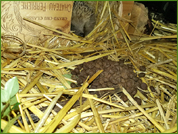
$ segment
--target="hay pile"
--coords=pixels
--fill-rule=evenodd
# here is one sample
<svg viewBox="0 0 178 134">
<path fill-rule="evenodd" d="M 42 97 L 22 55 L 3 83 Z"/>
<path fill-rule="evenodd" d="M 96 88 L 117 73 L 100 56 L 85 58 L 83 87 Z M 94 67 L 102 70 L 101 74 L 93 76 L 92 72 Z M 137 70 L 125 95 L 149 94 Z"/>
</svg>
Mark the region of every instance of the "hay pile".
<svg viewBox="0 0 178 134">
<path fill-rule="evenodd" d="M 4 87 L 7 80 L 15 76 L 19 79 L 20 93 L 16 94 L 17 100 L 22 103 L 19 106 L 19 110 L 22 116 L 23 124 L 19 123 L 20 127 L 12 126 L 8 132 L 43 132 L 47 133 L 58 132 L 62 132 L 85 133 L 90 132 L 95 133 L 99 132 L 106 133 L 130 133 L 134 132 L 143 133 L 167 133 L 177 132 L 177 42 L 175 42 L 177 35 L 161 36 L 154 36 L 140 35 L 138 40 L 127 33 L 125 27 L 131 22 L 118 16 L 115 10 L 110 7 L 108 2 L 104 2 L 104 7 L 102 11 L 98 16 L 97 24 L 91 33 L 84 38 L 72 34 L 67 34 L 26 19 L 25 20 L 41 26 L 52 32 L 47 35 L 30 40 L 27 43 L 14 36 L 5 34 L 1 36 L 1 86 Z M 90 89 L 86 88 L 103 73 L 103 69 L 99 70 L 91 76 L 88 76 L 81 86 L 71 88 L 70 83 L 77 83 L 77 81 L 69 77 L 71 72 L 78 65 L 99 59 L 106 56 L 113 61 L 119 61 L 123 60 L 125 65 L 133 65 L 133 73 L 139 74 L 144 73 L 146 76 L 141 78 L 142 82 L 147 84 L 147 89 L 145 90 L 138 88 L 134 97 L 141 98 L 141 105 L 138 104 L 124 87 L 120 86 L 124 95 L 129 99 L 125 103 L 118 94 L 111 95 L 107 95 L 101 98 L 89 93 Z M 55 102 L 59 102 L 69 100 L 57 114 L 53 109 L 54 105 L 62 107 Z M 36 124 L 32 121 L 29 112 L 35 114 L 41 120 Z M 1 119 L 1 129 L 4 129 L 8 122 L 4 119 Z M 77 100 L 80 100 L 80 106 L 70 110 Z M 14 118 L 18 113 L 18 111 L 11 111 Z M 25 116 L 28 116 L 31 125 L 28 125 Z M 39 109 L 48 106 L 44 113 Z M 98 92 L 106 89 L 101 88 L 92 91 Z M 145 66 L 146 70 L 139 69 L 140 66 Z M 117 36 L 120 32 L 122 39 L 118 39 Z M 88 100 L 82 103 L 82 97 Z M 152 92 L 152 88 L 155 88 L 156 92 Z M 64 97 L 69 94 L 71 98 Z M 85 53 L 91 53 L 86 56 Z M 118 30 L 114 29 L 118 26 Z"/>
</svg>

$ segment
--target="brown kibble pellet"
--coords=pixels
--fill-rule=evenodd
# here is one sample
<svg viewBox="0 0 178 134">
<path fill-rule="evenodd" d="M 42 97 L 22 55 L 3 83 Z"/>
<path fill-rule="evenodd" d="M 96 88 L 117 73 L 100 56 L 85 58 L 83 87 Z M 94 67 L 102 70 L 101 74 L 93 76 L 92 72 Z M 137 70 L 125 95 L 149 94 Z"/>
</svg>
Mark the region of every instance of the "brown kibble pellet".
<svg viewBox="0 0 178 134">
<path fill-rule="evenodd" d="M 89 68 L 87 71 L 86 69 L 86 74 L 91 74 L 91 70 Z"/>
<path fill-rule="evenodd" d="M 118 82 L 119 84 L 121 82 L 121 78 L 118 76 L 115 77 L 115 78 Z"/>
<path fill-rule="evenodd" d="M 150 86 L 151 91 L 154 92 L 156 91 L 154 87 L 152 86 Z"/>
<path fill-rule="evenodd" d="M 137 105 L 141 105 L 141 99 L 137 97 L 134 97 L 134 100 L 139 104 Z"/>
<path fill-rule="evenodd" d="M 137 74 L 133 73 L 133 80 L 137 82 L 139 79 L 137 76 Z"/>
<path fill-rule="evenodd" d="M 128 99 L 126 95 L 124 93 L 123 96 L 121 98 L 125 103 Z"/>
<path fill-rule="evenodd" d="M 140 78 L 137 82 L 141 84 L 142 82 L 142 80 Z"/>
<path fill-rule="evenodd" d="M 81 78 L 77 80 L 78 85 L 79 84 L 82 84 L 83 82 L 83 80 Z"/>
<path fill-rule="evenodd" d="M 113 84 L 110 82 L 108 82 L 107 85 L 107 87 L 113 87 Z"/>
<path fill-rule="evenodd" d="M 145 77 L 145 73 L 139 73 L 138 75 L 141 79 L 141 77 Z"/>
<path fill-rule="evenodd" d="M 83 64 L 79 64 L 81 65 L 77 65 L 77 67 L 79 70 L 83 68 Z"/>
<path fill-rule="evenodd" d="M 107 82 L 109 80 L 107 79 L 109 78 L 105 77 L 103 79 L 104 82 Z"/>
<path fill-rule="evenodd" d="M 117 84 L 112 86 L 114 87 L 113 88 L 117 89 L 115 90 L 119 89 L 119 85 Z"/>
<path fill-rule="evenodd" d="M 131 88 L 126 87 L 127 92 L 131 95 L 132 91 L 133 92 Z"/>
<path fill-rule="evenodd" d="M 145 83 L 141 83 L 141 89 L 146 90 L 147 90 L 147 84 Z"/>
<path fill-rule="evenodd" d="M 78 86 L 74 83 L 71 83 L 71 87 L 74 88 Z"/>
<path fill-rule="evenodd" d="M 92 90 L 93 89 L 96 89 L 96 86 L 95 85 L 91 85 Z"/>
<path fill-rule="evenodd" d="M 137 90 L 133 90 L 132 93 L 133 97 L 137 92 Z"/>
<path fill-rule="evenodd" d="M 71 79 L 76 80 L 77 80 L 77 76 L 76 75 L 72 75 L 71 78 Z"/>
<path fill-rule="evenodd" d="M 111 74 L 114 74 L 115 72 L 111 67 L 108 72 Z"/>
<path fill-rule="evenodd" d="M 125 83 L 125 81 L 122 77 L 121 82 L 121 83 Z"/>
<path fill-rule="evenodd" d="M 100 64 L 96 64 L 95 66 L 96 68 L 100 68 L 101 67 Z"/>
<path fill-rule="evenodd" d="M 78 73 L 74 70 L 70 73 L 73 75 L 77 75 Z"/>
<path fill-rule="evenodd" d="M 134 86 L 134 80 L 130 79 L 127 81 L 127 86 L 130 87 L 130 88 Z"/>
<path fill-rule="evenodd" d="M 139 67 L 140 71 L 146 71 L 146 67 L 145 66 L 141 66 Z"/>
<path fill-rule="evenodd" d="M 118 82 L 117 80 L 113 79 L 112 83 L 115 84 L 119 83 Z"/>
<path fill-rule="evenodd" d="M 125 71 L 127 70 L 121 72 L 121 74 L 122 78 L 127 79 L 128 77 L 128 73 Z"/>
<path fill-rule="evenodd" d="M 132 80 L 133 77 L 133 74 L 131 73 L 130 72 L 129 76 Z"/>
</svg>

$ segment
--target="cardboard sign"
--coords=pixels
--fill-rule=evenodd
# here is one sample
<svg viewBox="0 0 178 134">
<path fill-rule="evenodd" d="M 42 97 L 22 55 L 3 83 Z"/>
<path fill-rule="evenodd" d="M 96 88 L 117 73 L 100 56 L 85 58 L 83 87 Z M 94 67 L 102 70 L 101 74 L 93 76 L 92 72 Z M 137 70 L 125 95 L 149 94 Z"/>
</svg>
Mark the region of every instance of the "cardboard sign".
<svg viewBox="0 0 178 134">
<path fill-rule="evenodd" d="M 26 35 L 30 35 L 37 36 L 44 32 L 46 30 L 45 29 L 41 27 L 26 21 L 22 18 L 26 18 L 37 22 L 52 28 L 59 29 L 60 29 L 64 32 L 67 33 L 70 31 L 71 19 L 73 3 L 73 1 L 1 1 L 1 33 L 18 36 L 18 37 Z"/>
</svg>

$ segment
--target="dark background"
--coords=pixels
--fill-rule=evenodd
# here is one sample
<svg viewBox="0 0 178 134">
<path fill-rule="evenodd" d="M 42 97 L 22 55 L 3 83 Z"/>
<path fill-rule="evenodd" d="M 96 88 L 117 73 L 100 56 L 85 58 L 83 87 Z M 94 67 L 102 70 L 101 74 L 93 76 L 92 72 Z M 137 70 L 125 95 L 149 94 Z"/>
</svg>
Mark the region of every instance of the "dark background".
<svg viewBox="0 0 178 134">
<path fill-rule="evenodd" d="M 166 21 L 172 23 L 177 24 L 177 1 L 134 1 L 137 2 L 141 3 L 145 5 L 145 7 L 148 7 L 149 12 L 151 11 L 159 13 L 162 13 L 164 18 L 165 18 Z"/>
</svg>

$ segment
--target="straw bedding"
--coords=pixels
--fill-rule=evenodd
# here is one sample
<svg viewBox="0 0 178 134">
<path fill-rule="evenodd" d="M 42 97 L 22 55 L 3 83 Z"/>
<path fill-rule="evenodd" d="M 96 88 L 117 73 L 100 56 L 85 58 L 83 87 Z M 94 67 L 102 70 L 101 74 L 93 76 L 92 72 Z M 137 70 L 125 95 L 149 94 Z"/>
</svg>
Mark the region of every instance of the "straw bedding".
<svg viewBox="0 0 178 134">
<path fill-rule="evenodd" d="M 19 127 L 13 125 L 8 132 L 44 132 L 50 133 L 54 132 L 73 133 L 86 133 L 90 132 L 95 133 L 99 132 L 106 133 L 131 133 L 135 132 L 142 133 L 170 133 L 177 132 L 177 41 L 177 35 L 173 33 L 167 36 L 150 36 L 146 35 L 134 36 L 128 34 L 125 28 L 131 22 L 118 16 L 116 10 L 107 2 L 103 2 L 104 6 L 100 13 L 97 14 L 98 18 L 96 26 L 90 34 L 83 38 L 77 36 L 71 33 L 67 34 L 24 18 L 25 20 L 45 28 L 51 32 L 43 36 L 33 38 L 27 42 L 24 42 L 12 35 L 1 35 L 1 85 L 3 88 L 7 80 L 15 76 L 19 79 L 20 92 L 16 96 L 19 103 L 20 101 L 19 110 L 24 124 L 19 123 Z M 114 85 L 109 86 L 109 80 L 105 79 L 110 75 L 114 78 L 113 85 L 120 76 L 123 78 L 127 76 L 135 75 L 135 79 L 140 79 L 139 85 L 135 84 L 135 81 L 129 81 L 127 86 L 121 83 L 118 88 L 122 90 L 122 95 L 116 93 L 97 96 L 91 92 L 98 94 L 98 92 L 108 92 L 113 91 Z M 104 66 L 99 67 L 97 71 L 89 67 L 95 62 L 100 60 L 106 60 L 116 67 L 105 72 Z M 29 111 L 40 119 L 37 124 L 31 120 L 29 125 L 26 120 L 27 115 L 30 121 Z M 114 77 L 114 73 L 110 73 L 117 67 L 121 67 L 118 63 L 122 62 L 124 71 Z M 56 102 L 68 101 L 58 112 L 53 111 L 53 107 L 60 107 Z M 1 129 L 4 129 L 8 122 L 4 119 L 1 119 Z M 11 111 L 13 117 L 20 113 L 17 111 Z M 80 73 L 78 69 L 82 66 L 87 68 Z M 72 107 L 79 99 L 79 106 L 72 108 Z M 39 110 L 43 107 L 47 107 L 46 112 Z M 78 78 L 71 77 L 71 73 L 78 76 Z M 97 82 L 102 77 L 104 82 Z M 100 84 L 100 86 L 94 86 L 95 82 Z M 118 38 L 118 34 L 122 34 L 122 38 Z M 121 96 L 126 96 L 129 100 L 126 100 Z M 75 83 L 75 88 L 73 88 L 71 83 Z M 87 98 L 86 101 L 82 101 L 82 98 Z M 135 89 L 133 94 L 130 89 Z M 84 53 L 91 53 L 85 56 Z M 14 50 L 14 46 L 19 49 Z M 154 28 L 157 29 L 157 24 Z"/>
</svg>

